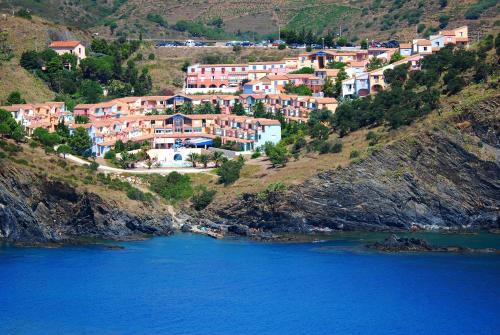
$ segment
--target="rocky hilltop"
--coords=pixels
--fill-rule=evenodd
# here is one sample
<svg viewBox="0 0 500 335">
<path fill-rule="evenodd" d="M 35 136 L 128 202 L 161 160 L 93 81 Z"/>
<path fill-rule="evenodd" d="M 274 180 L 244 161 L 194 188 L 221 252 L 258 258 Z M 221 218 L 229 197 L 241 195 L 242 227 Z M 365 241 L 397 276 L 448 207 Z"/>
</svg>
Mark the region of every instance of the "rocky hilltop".
<svg viewBox="0 0 500 335">
<path fill-rule="evenodd" d="M 274 232 L 308 232 L 320 230 L 355 230 L 390 231 L 439 228 L 452 229 L 498 228 L 500 224 L 500 97 L 496 96 L 457 113 L 446 123 L 427 129 L 422 129 L 379 150 L 372 150 L 367 157 L 344 168 L 321 173 L 300 185 L 291 187 L 286 192 L 269 192 L 265 194 L 243 194 L 238 201 L 213 210 L 216 221 L 235 225 L 233 230 L 245 235 L 248 228 Z"/>
<path fill-rule="evenodd" d="M 15 242 L 41 243 L 52 242 L 65 242 L 83 239 L 112 239 L 119 240 L 154 235 L 166 235 L 172 233 L 171 217 L 152 210 L 130 211 L 111 200 L 102 198 L 98 194 L 82 191 L 63 182 L 51 180 L 35 173 L 29 168 L 4 162 L 0 166 L 0 240 Z"/>
</svg>

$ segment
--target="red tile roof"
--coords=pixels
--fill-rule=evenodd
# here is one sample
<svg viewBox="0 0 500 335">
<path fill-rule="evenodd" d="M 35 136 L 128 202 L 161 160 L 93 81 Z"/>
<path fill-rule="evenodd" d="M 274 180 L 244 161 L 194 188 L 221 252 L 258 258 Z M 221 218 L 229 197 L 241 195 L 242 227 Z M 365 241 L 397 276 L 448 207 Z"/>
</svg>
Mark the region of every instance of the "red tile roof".
<svg viewBox="0 0 500 335">
<path fill-rule="evenodd" d="M 49 46 L 49 47 L 54 48 L 73 48 L 81 44 L 81 42 L 79 41 L 74 40 L 71 40 L 67 41 L 53 41 Z"/>
</svg>

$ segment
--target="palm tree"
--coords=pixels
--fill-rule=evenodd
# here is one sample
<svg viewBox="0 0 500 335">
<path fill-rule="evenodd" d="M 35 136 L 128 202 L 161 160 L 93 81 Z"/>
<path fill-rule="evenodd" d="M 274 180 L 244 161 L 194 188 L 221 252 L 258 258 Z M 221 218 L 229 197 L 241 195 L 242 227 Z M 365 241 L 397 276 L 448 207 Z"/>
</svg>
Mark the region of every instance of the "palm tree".
<svg viewBox="0 0 500 335">
<path fill-rule="evenodd" d="M 186 161 L 191 162 L 193 167 L 196 167 L 196 164 L 199 158 L 199 154 L 193 152 L 189 154 L 186 160 Z"/>
<path fill-rule="evenodd" d="M 218 151 L 214 151 L 212 154 L 212 156 L 211 158 L 213 162 L 214 160 L 215 166 L 217 169 L 222 162 L 223 162 L 224 158 L 224 154 L 222 152 Z"/>
<path fill-rule="evenodd" d="M 206 168 L 207 168 L 207 166 L 210 161 L 210 156 L 206 154 L 202 154 L 200 155 L 199 156 L 198 161 L 203 164 L 203 167 Z"/>
</svg>

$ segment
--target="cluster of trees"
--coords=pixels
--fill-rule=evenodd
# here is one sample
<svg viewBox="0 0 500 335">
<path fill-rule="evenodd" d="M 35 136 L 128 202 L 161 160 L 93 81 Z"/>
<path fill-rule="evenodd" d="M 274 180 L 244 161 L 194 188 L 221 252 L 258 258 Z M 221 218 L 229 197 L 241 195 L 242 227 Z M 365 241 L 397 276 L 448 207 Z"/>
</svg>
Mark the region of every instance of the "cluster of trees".
<svg viewBox="0 0 500 335">
<path fill-rule="evenodd" d="M 210 155 L 208 154 L 204 154 L 190 153 L 186 160 L 190 162 L 192 162 L 191 163 L 193 167 L 197 167 L 198 163 L 202 164 L 204 168 L 208 168 L 207 167 L 210 162 L 213 162 L 216 168 L 217 168 L 226 161 L 227 161 L 227 159 L 222 152 L 218 151 L 213 151 Z"/>
<path fill-rule="evenodd" d="M 43 146 L 47 152 L 52 152 L 54 146 L 59 145 L 57 151 L 60 154 L 65 155 L 70 153 L 85 157 L 91 156 L 92 141 L 85 128 L 79 127 L 74 130 L 71 135 L 69 129 L 62 121 L 56 127 L 56 132 L 50 133 L 46 128 L 36 128 L 33 132 L 32 138 Z"/>
<path fill-rule="evenodd" d="M 0 137 L 8 137 L 14 139 L 17 143 L 23 140 L 25 136 L 25 133 L 23 129 L 16 121 L 12 116 L 12 114 L 6 110 L 0 109 Z"/>
<path fill-rule="evenodd" d="M 409 124 L 417 118 L 425 115 L 438 107 L 440 94 L 456 94 L 470 81 L 479 82 L 487 80 L 488 76 L 494 72 L 494 65 L 487 63 L 485 53 L 494 47 L 493 36 L 489 36 L 482 41 L 477 51 L 454 47 L 450 45 L 433 54 L 426 57 L 422 60 L 422 71 L 409 71 L 409 65 L 406 64 L 384 71 L 385 80 L 391 88 L 376 95 L 345 102 L 340 105 L 335 114 L 329 121 L 330 125 L 342 136 L 361 127 L 372 126 L 386 123 L 394 128 Z"/>
<path fill-rule="evenodd" d="M 14 56 L 12 47 L 8 41 L 7 36 L 8 38 L 8 33 L 5 31 L 0 31 L 0 65 L 4 62 L 9 60 Z"/>
<path fill-rule="evenodd" d="M 133 94 L 138 95 L 147 95 L 152 89 L 152 79 L 145 67 L 141 73 L 133 60 L 127 61 L 126 66 L 121 65 L 140 47 L 140 41 L 128 41 L 121 39 L 111 42 L 101 39 L 93 39 L 91 46 L 91 55 L 80 62 L 80 66 L 77 66 L 77 59 L 75 55 L 71 54 L 58 55 L 55 51 L 48 49 L 39 52 L 32 50 L 23 53 L 20 60 L 21 67 L 33 72 L 47 83 L 52 90 L 59 94 L 58 99 L 66 102 L 70 109 L 78 102 L 92 103 L 99 102 L 103 95 L 103 87 L 108 88 L 108 94 L 112 97 L 121 97 Z"/>
<path fill-rule="evenodd" d="M 177 111 L 178 113 L 187 114 L 185 115 L 194 114 L 221 114 L 221 109 L 219 105 L 218 104 L 214 105 L 212 103 L 206 102 L 202 104 L 197 105 L 193 107 L 193 104 L 190 102 L 185 102 Z M 174 110 L 167 110 L 167 114 L 173 114 Z"/>
</svg>

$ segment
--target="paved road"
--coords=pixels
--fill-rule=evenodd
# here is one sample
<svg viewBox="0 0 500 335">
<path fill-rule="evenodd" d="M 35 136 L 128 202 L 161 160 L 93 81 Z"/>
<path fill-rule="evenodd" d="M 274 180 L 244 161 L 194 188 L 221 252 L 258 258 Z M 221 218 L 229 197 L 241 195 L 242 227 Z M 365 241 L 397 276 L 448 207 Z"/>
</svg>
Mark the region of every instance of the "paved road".
<svg viewBox="0 0 500 335">
<path fill-rule="evenodd" d="M 99 165 L 98 170 L 105 172 L 111 173 L 115 173 L 122 174 L 120 173 L 143 174 L 167 174 L 175 171 L 182 174 L 189 173 L 208 173 L 213 169 L 194 168 L 190 167 L 172 168 L 156 168 L 146 169 L 142 168 L 128 169 L 122 169 L 103 165 Z M 66 159 L 80 165 L 88 165 L 89 162 L 71 154 L 67 154 Z"/>
</svg>

